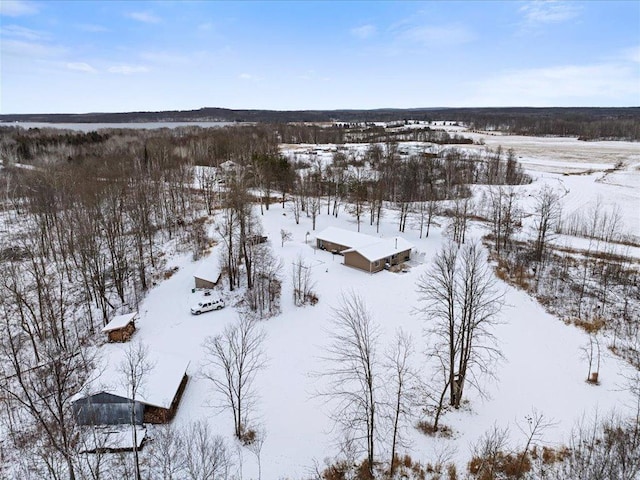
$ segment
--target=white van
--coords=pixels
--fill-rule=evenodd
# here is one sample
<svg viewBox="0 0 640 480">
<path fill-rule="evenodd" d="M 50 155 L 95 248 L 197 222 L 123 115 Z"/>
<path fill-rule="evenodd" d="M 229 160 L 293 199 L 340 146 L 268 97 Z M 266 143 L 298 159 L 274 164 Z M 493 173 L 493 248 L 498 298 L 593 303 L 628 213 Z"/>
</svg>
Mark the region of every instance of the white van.
<svg viewBox="0 0 640 480">
<path fill-rule="evenodd" d="M 205 299 L 199 302 L 191 308 L 191 314 L 198 315 L 202 313 L 214 310 L 219 310 L 225 307 L 224 301 L 221 299 L 217 299 L 214 298 L 210 299 Z"/>
</svg>

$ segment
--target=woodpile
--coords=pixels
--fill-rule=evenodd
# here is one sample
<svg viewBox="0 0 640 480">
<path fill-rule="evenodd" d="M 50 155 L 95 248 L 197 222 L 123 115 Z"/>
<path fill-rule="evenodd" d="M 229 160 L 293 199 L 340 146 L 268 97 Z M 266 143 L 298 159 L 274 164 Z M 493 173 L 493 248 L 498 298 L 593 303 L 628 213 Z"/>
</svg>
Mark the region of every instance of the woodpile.
<svg viewBox="0 0 640 480">
<path fill-rule="evenodd" d="M 110 342 L 116 342 L 120 343 L 129 341 L 136 329 L 134 324 L 135 323 L 131 322 L 122 328 L 108 332 L 108 338 Z"/>
</svg>

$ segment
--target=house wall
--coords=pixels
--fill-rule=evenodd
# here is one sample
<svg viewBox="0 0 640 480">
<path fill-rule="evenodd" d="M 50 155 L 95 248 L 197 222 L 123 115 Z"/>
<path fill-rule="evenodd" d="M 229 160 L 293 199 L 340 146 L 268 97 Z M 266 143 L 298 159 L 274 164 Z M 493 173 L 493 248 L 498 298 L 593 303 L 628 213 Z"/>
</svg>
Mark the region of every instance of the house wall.
<svg viewBox="0 0 640 480">
<path fill-rule="evenodd" d="M 74 402 L 72 407 L 76 421 L 79 425 L 108 425 L 131 424 L 131 401 L 125 398 L 106 393 L 101 393 L 80 399 Z M 144 406 L 136 401 L 134 408 L 135 424 L 142 424 L 144 413 Z"/>
<path fill-rule="evenodd" d="M 394 259 L 393 257 L 389 263 L 392 265 L 397 265 L 404 262 L 409 260 L 410 258 L 410 254 L 411 250 L 409 249 L 398 253 Z"/>
<path fill-rule="evenodd" d="M 216 285 L 217 284 L 211 281 L 196 277 L 194 277 L 195 279 L 195 288 L 200 289 L 210 289 L 215 287 Z"/>
<path fill-rule="evenodd" d="M 341 252 L 351 247 L 319 239 L 317 239 L 317 247 L 331 252 L 335 251 L 337 252 Z"/>
<path fill-rule="evenodd" d="M 353 267 L 360 269 L 364 271 L 373 273 L 382 270 L 384 267 L 384 262 L 379 262 L 378 266 L 371 262 L 356 251 L 352 251 L 344 254 L 344 264 Z"/>
<path fill-rule="evenodd" d="M 122 328 L 108 332 L 108 338 L 110 342 L 127 342 L 131 337 L 136 330 L 134 322 L 131 322 Z"/>
<path fill-rule="evenodd" d="M 387 258 L 383 258 L 376 262 L 371 262 L 356 251 L 344 253 L 344 264 L 350 266 L 372 273 L 378 272 L 384 269 Z M 393 258 L 389 257 L 388 262 L 391 265 L 397 265 L 402 263 L 410 258 L 410 249 L 399 253 Z"/>
</svg>

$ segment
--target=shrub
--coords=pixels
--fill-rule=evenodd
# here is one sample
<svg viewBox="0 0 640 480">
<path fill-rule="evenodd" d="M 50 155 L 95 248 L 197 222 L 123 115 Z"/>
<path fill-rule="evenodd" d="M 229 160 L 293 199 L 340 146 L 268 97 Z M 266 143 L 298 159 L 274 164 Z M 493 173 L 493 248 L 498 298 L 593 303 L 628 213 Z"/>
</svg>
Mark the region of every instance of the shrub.
<svg viewBox="0 0 640 480">
<path fill-rule="evenodd" d="M 428 436 L 437 436 L 447 438 L 451 438 L 453 435 L 453 430 L 449 426 L 440 424 L 436 430 L 433 424 L 425 420 L 420 420 L 416 425 L 416 427 L 419 431 Z"/>
</svg>

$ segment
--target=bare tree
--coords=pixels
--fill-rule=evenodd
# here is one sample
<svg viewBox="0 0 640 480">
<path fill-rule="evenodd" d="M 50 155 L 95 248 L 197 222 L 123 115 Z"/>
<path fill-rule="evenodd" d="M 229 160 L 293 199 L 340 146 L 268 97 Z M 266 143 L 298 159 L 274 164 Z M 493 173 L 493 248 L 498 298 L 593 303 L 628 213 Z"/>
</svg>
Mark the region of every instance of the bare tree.
<svg viewBox="0 0 640 480">
<path fill-rule="evenodd" d="M 156 430 L 148 452 L 152 474 L 153 478 L 160 478 L 163 480 L 178 480 L 185 468 L 185 439 L 181 431 L 177 429 L 173 424 L 159 426 Z"/>
<path fill-rule="evenodd" d="M 536 261 L 540 262 L 543 258 L 548 240 L 553 228 L 560 218 L 561 208 L 559 201 L 559 195 L 549 186 L 545 185 L 536 197 L 536 202 L 534 212 L 535 221 L 536 239 L 534 243 L 534 257 Z"/>
<path fill-rule="evenodd" d="M 35 269 L 37 262 L 27 262 L 23 265 L 11 263 L 4 265 L 0 273 L 0 320 L 4 334 L 0 340 L 0 378 L 0 398 L 8 414 L 4 419 L 11 438 L 17 445 L 36 443 L 35 452 L 54 479 L 66 475 L 71 480 L 76 479 L 76 466 L 74 459 L 77 430 L 73 417 L 71 401 L 78 385 L 87 382 L 93 359 L 88 348 L 88 334 L 76 317 L 78 313 L 69 296 L 62 277 L 55 264 L 50 264 L 46 270 Z"/>
<path fill-rule="evenodd" d="M 281 240 L 281 247 L 283 247 L 285 242 L 293 240 L 292 239 L 292 234 L 291 232 L 284 229 L 282 229 L 280 230 Z"/>
<path fill-rule="evenodd" d="M 378 389 L 380 367 L 377 356 L 379 333 L 362 298 L 354 292 L 342 294 L 338 307 L 333 310 L 333 326 L 330 336 L 331 342 L 327 349 L 327 355 L 325 359 L 328 363 L 327 369 L 319 374 L 327 379 L 327 390 L 321 393 L 335 402 L 332 412 L 333 419 L 351 441 L 363 446 L 366 453 L 369 473 L 373 475 L 375 460 L 375 447 L 378 430 L 379 409 L 380 403 Z"/>
<path fill-rule="evenodd" d="M 396 332 L 395 342 L 387 353 L 385 361 L 388 372 L 388 379 L 386 383 L 389 393 L 391 432 L 390 478 L 394 477 L 398 447 L 403 445 L 402 440 L 402 433 L 411 416 L 416 392 L 416 375 L 411 367 L 412 355 L 414 351 L 411 336 L 401 329 Z"/>
<path fill-rule="evenodd" d="M 609 479 L 624 480 L 636 480 L 640 474 L 640 438 L 637 419 L 632 418 L 628 420 L 613 415 L 608 418 L 602 419 L 596 418 L 591 421 L 582 420 L 572 432 L 566 454 L 561 461 L 551 466 L 547 465 L 543 466 L 547 472 L 551 470 L 551 478 L 591 480 Z"/>
<path fill-rule="evenodd" d="M 495 250 L 498 255 L 509 246 L 511 242 L 511 238 L 515 231 L 518 223 L 518 214 L 515 190 L 511 187 L 498 186 L 489 188 L 489 218 L 491 222 L 491 228 L 494 241 L 494 246 Z"/>
<path fill-rule="evenodd" d="M 136 418 L 136 404 L 138 396 L 143 390 L 148 376 L 154 367 L 154 365 L 149 358 L 149 350 L 147 346 L 140 342 L 129 343 L 124 353 L 124 357 L 118 367 L 122 380 L 126 387 L 130 406 L 130 418 L 132 437 L 132 449 L 134 461 L 136 480 L 142 480 L 140 465 L 138 450 L 137 426 L 138 422 Z"/>
<path fill-rule="evenodd" d="M 280 312 L 281 281 L 280 276 L 282 269 L 282 261 L 274 255 L 270 246 L 266 244 L 256 244 L 251 247 L 253 251 L 252 256 L 254 262 L 252 288 L 246 290 L 245 298 L 251 311 L 259 318 L 264 319 L 276 315 Z"/>
<path fill-rule="evenodd" d="M 292 266 L 292 277 L 294 302 L 296 306 L 302 306 L 308 303 L 315 304 L 317 301 L 317 297 L 313 290 L 315 287 L 315 283 L 312 278 L 311 273 L 311 266 L 306 263 L 300 254 L 293 263 Z"/>
<path fill-rule="evenodd" d="M 586 381 L 593 384 L 599 384 L 599 376 L 601 356 L 600 344 L 598 336 L 598 332 L 595 331 L 588 334 L 589 342 L 587 346 L 583 347 L 583 351 L 587 361 L 588 361 L 588 373 Z"/>
<path fill-rule="evenodd" d="M 232 464 L 229 453 L 223 438 L 212 433 L 208 423 L 205 421 L 197 421 L 189 425 L 183 435 L 184 447 L 184 469 L 186 476 L 189 480 L 224 480 L 229 478 L 229 474 Z"/>
<path fill-rule="evenodd" d="M 466 233 L 468 224 L 469 214 L 473 209 L 473 203 L 471 199 L 467 197 L 460 199 L 453 200 L 452 220 L 451 227 L 453 237 L 453 241 L 459 245 L 465 243 Z"/>
<path fill-rule="evenodd" d="M 459 409 L 463 396 L 464 386 L 468 382 L 482 392 L 478 379 L 479 374 L 490 374 L 493 361 L 499 358 L 500 354 L 491 331 L 496 322 L 495 317 L 502 305 L 502 294 L 498 292 L 494 275 L 484 258 L 480 247 L 476 244 L 470 244 L 459 250 L 454 244 L 448 244 L 438 253 L 430 270 L 421 276 L 418 282 L 418 289 L 421 305 L 417 312 L 424 317 L 427 324 L 426 331 L 435 342 L 432 346 L 434 356 L 440 360 L 437 367 L 445 370 L 447 379 L 445 383 L 449 390 L 450 405 Z"/>
<path fill-rule="evenodd" d="M 247 446 L 250 452 L 253 453 L 256 458 L 258 466 L 258 480 L 261 480 L 262 476 L 262 450 L 266 437 L 266 431 L 263 429 L 259 429 L 252 440 Z"/>
<path fill-rule="evenodd" d="M 255 393 L 253 386 L 256 375 L 265 365 L 265 357 L 262 346 L 265 336 L 264 331 L 258 326 L 256 321 L 243 314 L 235 325 L 228 325 L 220 335 L 206 338 L 203 346 L 206 354 L 204 377 L 212 382 L 215 391 L 223 397 L 222 407 L 232 411 L 234 423 L 234 432 L 237 438 L 241 439 L 246 431 L 250 416 L 255 405 Z"/>
<path fill-rule="evenodd" d="M 525 435 L 526 441 L 525 445 L 519 455 L 517 473 L 516 479 L 522 478 L 525 468 L 525 462 L 527 461 L 529 453 L 532 447 L 536 447 L 541 440 L 546 430 L 554 425 L 554 423 L 546 419 L 543 413 L 539 412 L 534 408 L 531 414 L 525 417 L 526 422 L 527 422 L 525 427 L 519 424 L 518 427 L 523 434 Z"/>
<path fill-rule="evenodd" d="M 356 168 L 353 173 L 349 175 L 347 184 L 348 188 L 348 197 L 350 204 L 348 208 L 349 213 L 355 217 L 357 226 L 357 231 L 359 232 L 362 219 L 364 215 L 368 192 L 367 185 L 367 180 L 364 172 L 362 168 Z"/>
</svg>

